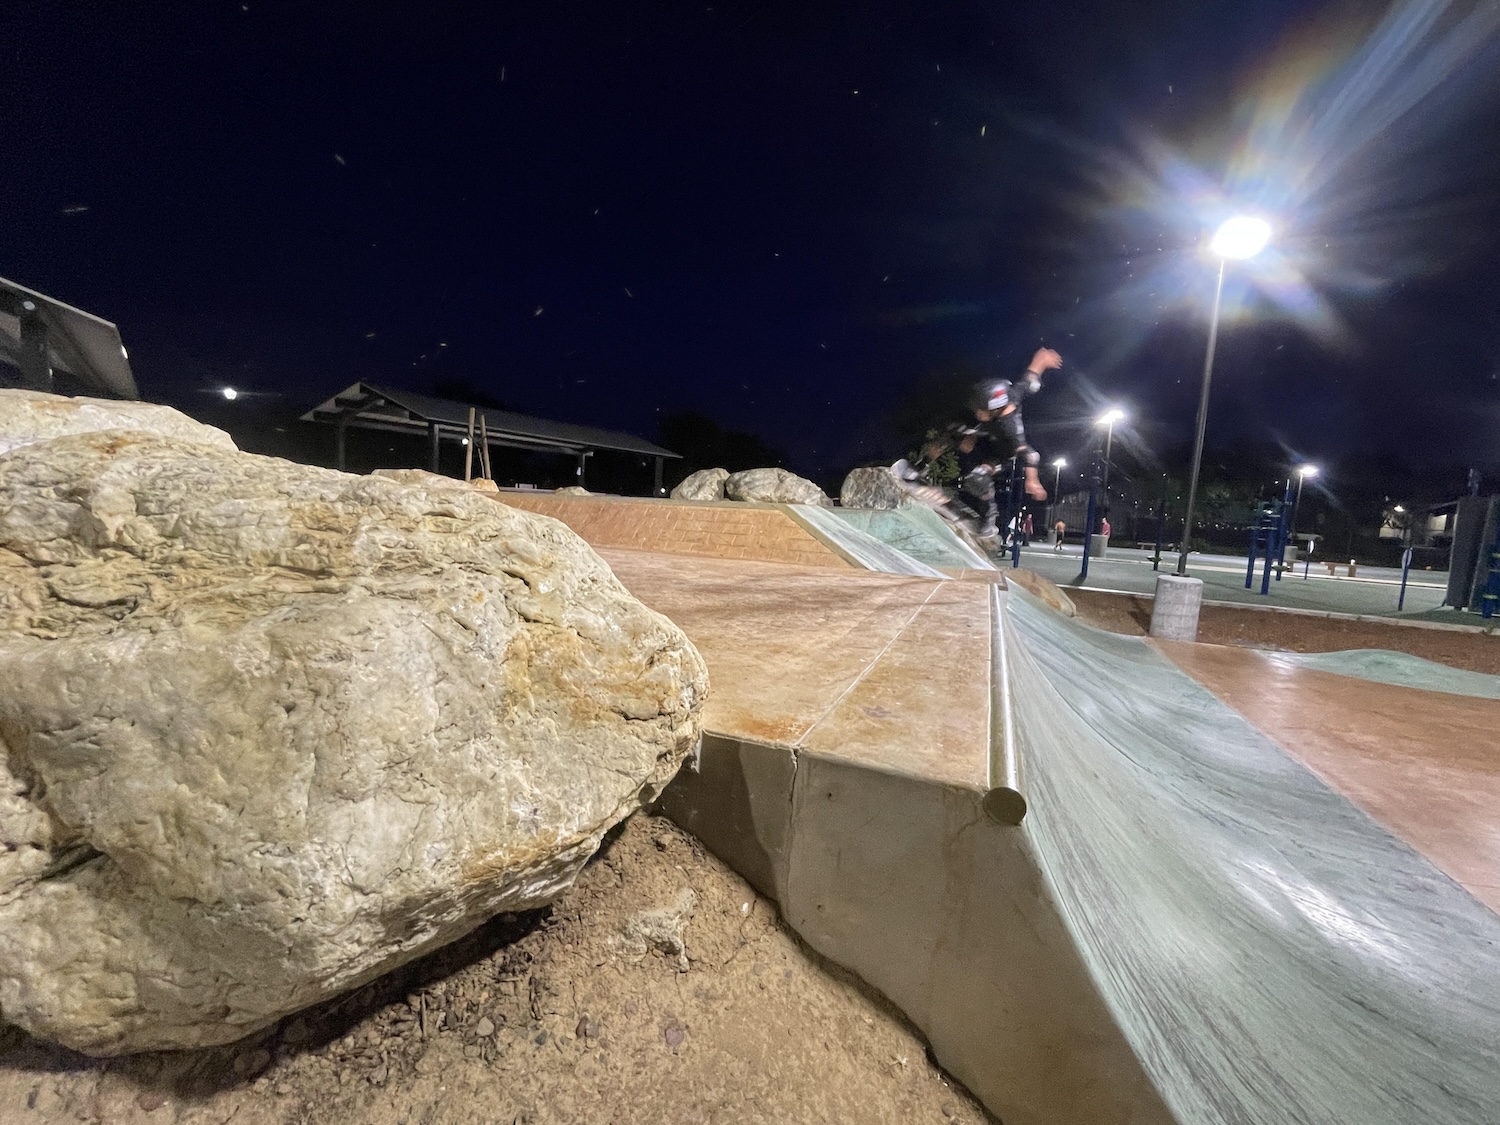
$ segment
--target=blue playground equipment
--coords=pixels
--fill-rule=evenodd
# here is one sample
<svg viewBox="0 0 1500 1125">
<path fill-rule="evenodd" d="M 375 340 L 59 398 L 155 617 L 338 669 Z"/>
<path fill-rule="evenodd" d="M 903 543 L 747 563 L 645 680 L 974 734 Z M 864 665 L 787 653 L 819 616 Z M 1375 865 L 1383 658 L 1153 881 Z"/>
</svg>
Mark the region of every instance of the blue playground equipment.
<svg viewBox="0 0 1500 1125">
<path fill-rule="evenodd" d="M 1265 558 L 1260 591 L 1261 596 L 1269 594 L 1274 559 L 1275 577 L 1279 583 L 1282 576 L 1284 552 L 1288 541 L 1288 521 L 1291 504 L 1291 486 L 1289 481 L 1281 500 L 1263 503 L 1258 511 L 1256 520 L 1252 528 L 1245 588 L 1252 589 L 1257 556 Z"/>
<path fill-rule="evenodd" d="M 1482 561 L 1487 566 L 1487 577 L 1480 600 L 1482 618 L 1487 621 L 1493 619 L 1500 606 L 1500 527 L 1497 527 L 1495 538 L 1485 551 Z"/>
</svg>

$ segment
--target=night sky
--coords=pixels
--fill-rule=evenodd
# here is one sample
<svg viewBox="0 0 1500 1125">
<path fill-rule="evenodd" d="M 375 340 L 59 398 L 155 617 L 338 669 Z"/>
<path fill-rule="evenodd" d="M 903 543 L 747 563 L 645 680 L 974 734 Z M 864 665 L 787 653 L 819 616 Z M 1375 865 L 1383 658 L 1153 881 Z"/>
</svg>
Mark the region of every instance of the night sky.
<svg viewBox="0 0 1500 1125">
<path fill-rule="evenodd" d="M 1215 266 L 1200 253 L 1208 230 L 1239 206 L 1268 215 L 1278 229 L 1272 252 L 1230 271 L 1209 443 L 1278 441 L 1291 459 L 1387 459 L 1395 472 L 1472 464 L 1500 470 L 1500 4 L 1245 2 L 807 3 L 280 4 L 202 2 L 187 4 L 8 4 L 0 23 L 0 274 L 118 322 L 144 397 L 196 410 L 226 383 L 302 411 L 360 377 L 425 391 L 463 381 L 520 411 L 656 436 L 661 417 L 691 409 L 785 450 L 790 468 L 819 477 L 907 452 L 908 426 L 946 380 L 1017 372 L 1040 343 L 1059 348 L 1067 364 L 1027 410 L 1028 428 L 1045 455 L 1075 455 L 1102 404 L 1126 404 L 1133 420 L 1115 439 L 1148 461 L 1190 441 Z"/>
</svg>

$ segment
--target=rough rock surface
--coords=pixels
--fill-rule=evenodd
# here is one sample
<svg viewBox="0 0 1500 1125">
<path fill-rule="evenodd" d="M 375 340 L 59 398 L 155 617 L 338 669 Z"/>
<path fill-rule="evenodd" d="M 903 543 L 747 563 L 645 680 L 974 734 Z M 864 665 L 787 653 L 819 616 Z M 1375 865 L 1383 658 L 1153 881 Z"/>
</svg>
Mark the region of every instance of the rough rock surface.
<svg viewBox="0 0 1500 1125">
<path fill-rule="evenodd" d="M 812 504 L 832 508 L 832 501 L 818 486 L 811 481 L 779 468 L 761 468 L 730 474 L 725 481 L 724 490 L 726 497 L 732 500 L 792 504 Z"/>
<path fill-rule="evenodd" d="M 582 486 L 576 485 L 571 485 L 560 488 L 556 490 L 557 494 L 562 495 L 585 496 L 594 495 L 590 491 Z"/>
<path fill-rule="evenodd" d="M 462 490 L 473 486 L 459 479 L 417 468 L 382 468 L 371 471 L 371 476 L 404 484 L 425 486 L 435 488 L 449 488 Z"/>
<path fill-rule="evenodd" d="M 847 508 L 892 510 L 901 506 L 903 498 L 889 467 L 854 468 L 846 477 L 840 489 L 840 504 Z"/>
<path fill-rule="evenodd" d="M 697 471 L 691 474 L 670 491 L 670 497 L 674 499 L 697 501 L 720 501 L 725 499 L 724 482 L 730 475 L 727 469 L 720 468 L 712 468 Z"/>
<path fill-rule="evenodd" d="M 486 478 L 476 477 L 466 483 L 459 479 L 421 469 L 411 468 L 383 468 L 373 470 L 370 475 L 399 483 L 444 488 L 466 489 L 483 492 L 496 493 L 500 490 L 495 482 Z"/>
<path fill-rule="evenodd" d="M 75 398 L 24 389 L 0 389 L 0 456 L 18 447 L 67 435 L 112 430 L 131 430 L 234 449 L 233 440 L 223 431 L 203 424 L 172 408 L 144 402 L 80 397 Z"/>
<path fill-rule="evenodd" d="M 677 628 L 630 596 L 586 544 L 561 524 L 466 490 L 405 484 L 116 430 L 39 442 L 0 457 L 0 1019 L 92 1054 L 226 1043 L 459 937 L 498 912 L 532 908 L 565 890 L 608 828 L 654 797 L 696 742 L 707 683 L 703 661 Z"/>
</svg>

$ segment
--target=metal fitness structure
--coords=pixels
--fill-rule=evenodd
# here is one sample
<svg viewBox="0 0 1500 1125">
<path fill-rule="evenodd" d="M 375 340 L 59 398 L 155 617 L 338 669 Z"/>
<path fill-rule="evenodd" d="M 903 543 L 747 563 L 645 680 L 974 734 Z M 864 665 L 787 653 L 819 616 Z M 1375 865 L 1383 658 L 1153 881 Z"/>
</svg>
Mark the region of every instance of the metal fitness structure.
<svg viewBox="0 0 1500 1125">
<path fill-rule="evenodd" d="M 661 493 L 665 459 L 678 459 L 680 455 L 627 433 L 542 419 L 363 382 L 354 383 L 300 417 L 305 421 L 331 424 L 335 429 L 336 468 L 346 469 L 346 434 L 349 427 L 428 437 L 430 472 L 439 472 L 441 442 L 466 442 L 475 411 L 483 422 L 485 448 L 496 446 L 576 457 L 578 482 L 582 484 L 587 458 L 602 450 L 654 458 L 654 491 Z"/>
<path fill-rule="evenodd" d="M 1251 534 L 1245 588 L 1251 590 L 1258 554 L 1264 557 L 1264 565 L 1260 591 L 1261 595 L 1269 595 L 1273 564 L 1277 581 L 1281 581 L 1285 549 L 1288 542 L 1288 518 L 1291 507 L 1291 485 L 1289 479 L 1283 499 L 1262 505 Z"/>
<path fill-rule="evenodd" d="M 140 397 L 116 324 L 0 277 L 0 363 L 11 364 L 19 373 L 19 385 L 27 389 L 46 392 L 69 391 L 91 395 L 134 400 Z M 9 382 L 5 368 L 0 366 L 0 386 Z"/>
</svg>

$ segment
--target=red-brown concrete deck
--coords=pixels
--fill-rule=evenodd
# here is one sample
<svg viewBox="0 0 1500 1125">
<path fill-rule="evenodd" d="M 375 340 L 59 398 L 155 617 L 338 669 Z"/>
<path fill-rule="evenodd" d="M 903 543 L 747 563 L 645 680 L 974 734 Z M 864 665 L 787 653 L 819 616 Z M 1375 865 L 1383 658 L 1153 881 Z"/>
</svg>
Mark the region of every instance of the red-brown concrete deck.
<svg viewBox="0 0 1500 1125">
<path fill-rule="evenodd" d="M 1500 913 L 1500 702 L 1384 684 L 1318 670 L 1290 668 L 1254 650 L 1215 645 L 1154 642 L 1170 659 L 1329 783 L 1489 906 Z"/>
<path fill-rule="evenodd" d="M 712 687 L 704 729 L 727 737 L 820 751 L 880 768 L 983 787 L 987 785 L 989 745 L 990 621 L 988 585 L 725 559 L 693 558 L 608 547 L 599 550 L 624 584 L 644 602 L 673 620 L 689 635 L 708 663 Z"/>
<path fill-rule="evenodd" d="M 848 572 L 851 564 L 791 518 L 781 506 L 728 502 L 723 503 L 564 495 L 543 492 L 507 491 L 498 497 L 503 503 L 560 519 L 595 548 L 622 547 L 670 554 L 776 562 L 797 566 L 830 568 Z"/>
</svg>

